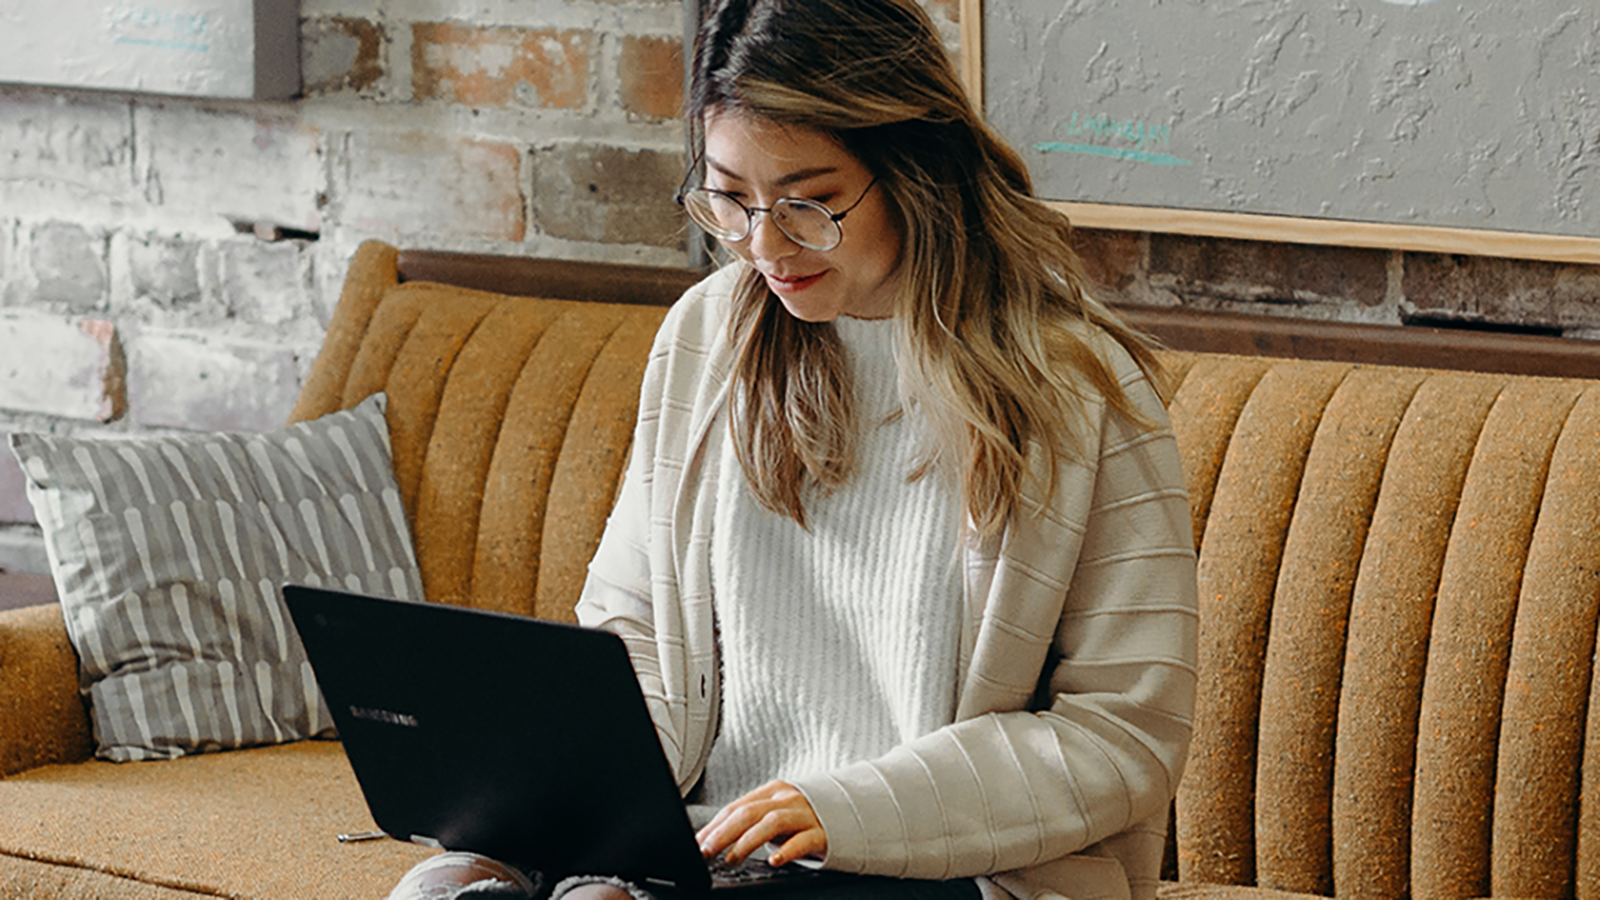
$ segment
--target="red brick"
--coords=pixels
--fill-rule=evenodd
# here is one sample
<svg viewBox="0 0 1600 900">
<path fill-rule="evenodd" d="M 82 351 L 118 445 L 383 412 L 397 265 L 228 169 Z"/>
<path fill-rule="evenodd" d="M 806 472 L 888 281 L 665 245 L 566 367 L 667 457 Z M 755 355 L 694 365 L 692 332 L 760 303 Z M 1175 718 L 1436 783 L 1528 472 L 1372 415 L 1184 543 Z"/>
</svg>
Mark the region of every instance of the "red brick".
<svg viewBox="0 0 1600 900">
<path fill-rule="evenodd" d="M 447 23 L 418 23 L 413 26 L 413 86 L 416 99 L 439 99 L 477 107 L 516 106 L 577 109 L 586 105 L 589 62 L 593 53 L 594 33 L 582 30 L 529 29 L 508 27 L 477 27 Z"/>
<path fill-rule="evenodd" d="M 1302 306 L 1379 306 L 1387 296 L 1389 251 L 1155 234 L 1150 235 L 1149 277 L 1153 286 L 1170 291 L 1183 302 L 1203 306 L 1250 304 Z"/>
<path fill-rule="evenodd" d="M 1405 273 L 1401 284 L 1405 299 L 1419 310 L 1505 324 L 1575 328 L 1600 328 L 1600 266 L 1444 254 L 1408 253 L 1404 256 Z"/>
<path fill-rule="evenodd" d="M 656 37 L 625 37 L 618 68 L 621 104 L 626 111 L 658 119 L 673 118 L 680 114 L 683 102 L 683 74 L 684 60 L 683 43 L 680 39 Z"/>
<path fill-rule="evenodd" d="M 687 246 L 685 220 L 671 195 L 681 179 L 685 163 L 682 153 L 574 143 L 538 150 L 534 191 L 539 228 L 549 235 L 570 240 L 622 244 L 648 244 L 676 248 Z"/>
<path fill-rule="evenodd" d="M 1135 295 L 1137 283 L 1143 267 L 1143 235 L 1135 232 L 1074 228 L 1073 233 L 1073 245 L 1083 263 L 1094 297 L 1102 302 L 1126 303 L 1151 302 Z"/>
<path fill-rule="evenodd" d="M 348 91 L 366 95 L 378 83 L 384 73 L 383 50 L 387 42 L 387 35 L 382 25 L 368 20 L 341 16 L 306 17 L 301 23 L 302 74 L 305 95 L 312 96 Z"/>
<path fill-rule="evenodd" d="M 348 164 L 349 178 L 343 206 L 345 224 L 367 233 L 401 239 L 415 235 L 436 235 L 453 239 L 472 238 L 501 241 L 523 241 L 527 213 L 521 186 L 522 151 L 514 146 L 422 132 L 395 133 L 358 131 L 351 136 Z"/>
<path fill-rule="evenodd" d="M 115 327 L 108 321 L 88 318 L 73 319 L 25 310 L 0 312 L 0 408 L 69 418 L 107 422 L 120 417 L 126 405 L 123 359 Z"/>
</svg>

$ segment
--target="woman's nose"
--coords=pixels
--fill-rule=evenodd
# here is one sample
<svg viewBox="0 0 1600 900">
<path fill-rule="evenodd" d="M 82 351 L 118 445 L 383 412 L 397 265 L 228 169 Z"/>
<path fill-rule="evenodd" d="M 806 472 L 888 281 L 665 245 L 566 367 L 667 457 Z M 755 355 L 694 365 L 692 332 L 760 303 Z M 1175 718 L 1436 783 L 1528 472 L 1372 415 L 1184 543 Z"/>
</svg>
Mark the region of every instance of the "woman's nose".
<svg viewBox="0 0 1600 900">
<path fill-rule="evenodd" d="M 758 214 L 753 224 L 749 239 L 750 252 L 754 257 L 771 260 L 780 259 L 795 253 L 801 248 L 793 240 L 778 227 L 770 213 Z"/>
</svg>

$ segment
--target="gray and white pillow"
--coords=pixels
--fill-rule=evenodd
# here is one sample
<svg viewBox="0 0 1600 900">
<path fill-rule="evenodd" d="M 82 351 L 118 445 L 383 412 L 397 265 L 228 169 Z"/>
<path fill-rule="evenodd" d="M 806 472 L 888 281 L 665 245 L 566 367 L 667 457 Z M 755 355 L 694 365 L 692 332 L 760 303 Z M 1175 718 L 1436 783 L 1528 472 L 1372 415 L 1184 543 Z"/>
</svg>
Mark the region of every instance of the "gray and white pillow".
<svg viewBox="0 0 1600 900">
<path fill-rule="evenodd" d="M 384 395 L 376 394 L 351 409 L 266 434 L 234 433 L 75 437 L 15 433 L 10 443 L 26 474 L 28 495 L 42 528 L 67 628 L 80 660 L 80 687 L 89 701 L 98 757 L 118 761 L 153 759 L 333 734 L 333 725 L 278 589 L 285 582 L 325 586 L 397 599 L 422 600 L 420 577 L 392 467 Z"/>
</svg>

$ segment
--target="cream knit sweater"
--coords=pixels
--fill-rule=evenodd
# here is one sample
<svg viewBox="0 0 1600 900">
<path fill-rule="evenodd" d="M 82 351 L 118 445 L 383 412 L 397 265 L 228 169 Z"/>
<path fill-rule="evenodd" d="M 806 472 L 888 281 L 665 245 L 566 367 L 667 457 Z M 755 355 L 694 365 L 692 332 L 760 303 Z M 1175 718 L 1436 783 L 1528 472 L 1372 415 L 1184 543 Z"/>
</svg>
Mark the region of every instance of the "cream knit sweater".
<svg viewBox="0 0 1600 900">
<path fill-rule="evenodd" d="M 828 839 L 827 868 L 924 879 L 978 876 L 1019 898 L 1149 898 L 1155 895 L 1168 809 L 1187 754 L 1195 689 L 1196 595 L 1194 556 L 1180 459 L 1169 428 L 1137 429 L 1090 398 L 1083 445 L 1093 456 L 1059 467 L 1056 491 L 1039 514 L 1018 517 L 1000 538 L 965 551 L 963 616 L 955 723 L 874 758 L 796 782 L 819 815 Z M 646 368 L 630 466 L 577 608 L 581 623 L 618 632 L 628 646 L 667 757 L 685 793 L 700 779 L 717 729 L 719 656 L 711 591 L 710 556 L 722 442 L 708 437 L 725 423 L 731 352 L 726 339 L 727 303 L 740 266 L 737 262 L 691 289 L 668 313 Z M 1104 335 L 1091 338 L 1149 419 L 1166 423 L 1159 399 L 1121 347 Z"/>
<path fill-rule="evenodd" d="M 852 478 L 834 492 L 811 492 L 806 504 L 808 528 L 759 506 L 749 491 L 727 428 L 716 439 L 724 441 L 717 516 L 712 533 L 713 595 L 720 636 L 722 686 L 720 727 L 707 766 L 700 802 L 720 807 L 773 778 L 791 781 L 881 754 L 950 723 L 955 711 L 957 652 L 961 628 L 962 582 L 956 553 L 964 518 L 959 496 L 947 480 L 932 475 L 908 483 L 920 443 L 913 416 L 900 415 L 899 374 L 894 351 L 894 321 L 841 318 L 834 323 L 849 365 L 860 429 Z"/>
</svg>

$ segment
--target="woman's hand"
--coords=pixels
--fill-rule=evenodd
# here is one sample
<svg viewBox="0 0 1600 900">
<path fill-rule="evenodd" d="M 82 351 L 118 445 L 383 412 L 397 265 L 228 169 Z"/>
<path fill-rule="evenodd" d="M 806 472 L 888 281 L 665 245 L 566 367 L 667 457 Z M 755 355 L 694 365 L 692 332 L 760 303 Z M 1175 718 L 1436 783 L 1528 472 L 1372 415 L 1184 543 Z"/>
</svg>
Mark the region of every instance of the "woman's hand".
<svg viewBox="0 0 1600 900">
<path fill-rule="evenodd" d="M 740 863 L 762 845 L 782 839 L 781 845 L 767 858 L 770 865 L 779 866 L 807 856 L 824 856 L 827 849 L 827 838 L 815 811 L 797 788 L 783 781 L 772 781 L 741 797 L 724 807 L 697 835 L 702 853 L 708 858 L 724 852 L 729 862 Z"/>
</svg>

